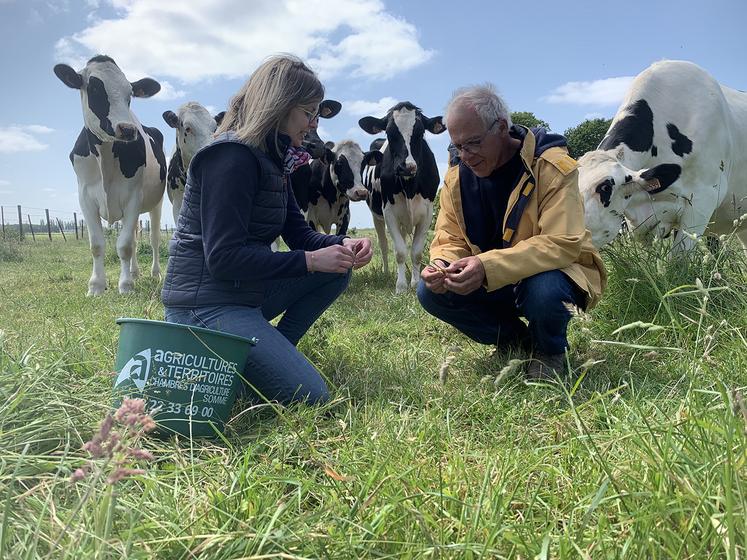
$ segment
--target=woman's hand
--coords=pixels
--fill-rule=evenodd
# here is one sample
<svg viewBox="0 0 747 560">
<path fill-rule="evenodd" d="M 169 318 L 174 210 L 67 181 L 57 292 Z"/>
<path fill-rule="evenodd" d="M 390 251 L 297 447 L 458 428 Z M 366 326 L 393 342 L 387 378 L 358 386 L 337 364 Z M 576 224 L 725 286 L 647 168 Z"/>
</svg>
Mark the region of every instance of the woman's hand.
<svg viewBox="0 0 747 560">
<path fill-rule="evenodd" d="M 319 272 L 344 273 L 354 265 L 355 259 L 355 254 L 350 248 L 343 245 L 333 245 L 314 251 L 305 253 L 307 269 L 310 272 Z"/>
<path fill-rule="evenodd" d="M 351 250 L 354 255 L 354 269 L 358 269 L 368 264 L 371 260 L 373 253 L 371 242 L 369 238 L 360 238 L 358 239 L 348 238 L 343 239 L 343 245 Z"/>
</svg>

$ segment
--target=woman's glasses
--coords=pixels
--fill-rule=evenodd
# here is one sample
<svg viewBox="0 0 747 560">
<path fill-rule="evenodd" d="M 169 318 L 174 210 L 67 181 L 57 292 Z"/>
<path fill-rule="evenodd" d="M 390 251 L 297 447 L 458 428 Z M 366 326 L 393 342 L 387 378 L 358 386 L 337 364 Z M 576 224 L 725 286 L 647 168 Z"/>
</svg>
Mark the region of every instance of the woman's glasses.
<svg viewBox="0 0 747 560">
<path fill-rule="evenodd" d="M 317 110 L 312 112 L 301 107 L 301 109 L 306 115 L 308 119 L 309 124 L 318 119 L 320 115 L 319 109 L 317 107 Z"/>
</svg>

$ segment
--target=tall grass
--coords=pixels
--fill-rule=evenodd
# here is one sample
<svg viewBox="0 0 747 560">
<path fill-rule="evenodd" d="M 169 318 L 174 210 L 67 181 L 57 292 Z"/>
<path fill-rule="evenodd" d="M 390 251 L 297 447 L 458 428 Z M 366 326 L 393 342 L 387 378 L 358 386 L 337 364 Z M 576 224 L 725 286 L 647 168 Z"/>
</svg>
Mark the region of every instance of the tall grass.
<svg viewBox="0 0 747 560">
<path fill-rule="evenodd" d="M 131 296 L 116 294 L 117 259 L 107 259 L 110 289 L 98 299 L 84 297 L 91 261 L 84 244 L 24 245 L 22 261 L 3 261 L 0 270 L 0 479 L 0 558 L 479 558 L 744 558 L 747 502 L 747 412 L 744 407 L 747 363 L 747 302 L 744 254 L 729 238 L 713 254 L 702 246 L 691 256 L 671 259 L 666 246 L 617 242 L 604 255 L 610 271 L 609 290 L 599 307 L 571 322 L 571 375 L 563 381 L 527 385 L 517 371 L 499 374 L 513 356 L 476 345 L 423 313 L 412 293 L 394 296 L 394 277 L 383 277 L 380 261 L 356 273 L 348 291 L 312 328 L 299 346 L 330 380 L 334 400 L 323 407 L 292 406 L 279 415 L 271 407 L 236 407 L 224 441 L 147 440 L 145 445 L 156 457 L 143 474 L 110 486 L 104 476 L 71 483 L 71 474 L 89 460 L 82 448 L 109 409 L 118 315 L 162 319 L 158 282 L 144 276 Z M 450 363 L 444 383 L 438 374 L 447 358 Z M 138 250 L 145 271 L 150 251 Z"/>
</svg>

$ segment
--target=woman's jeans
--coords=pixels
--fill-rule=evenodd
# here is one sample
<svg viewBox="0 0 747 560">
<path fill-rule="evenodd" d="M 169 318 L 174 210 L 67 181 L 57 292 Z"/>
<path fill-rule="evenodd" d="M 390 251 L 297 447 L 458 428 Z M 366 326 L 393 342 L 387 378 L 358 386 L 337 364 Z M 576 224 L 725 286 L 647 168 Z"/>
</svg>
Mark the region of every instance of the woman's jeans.
<svg viewBox="0 0 747 560">
<path fill-rule="evenodd" d="M 351 273 L 339 274 L 317 272 L 303 277 L 276 281 L 265 293 L 261 307 L 254 307 L 235 305 L 220 305 L 191 308 L 165 307 L 166 321 L 202 327 L 249 338 L 257 337 L 257 344 L 251 348 L 243 375 L 254 388 L 244 385 L 242 391 L 253 400 L 264 403 L 265 399 L 286 404 L 298 401 L 310 403 L 320 403 L 329 399 L 329 391 L 319 372 L 296 347 L 297 343 L 315 321 L 337 298 L 349 284 Z M 276 328 L 268 322 L 285 311 Z M 255 388 L 262 396 L 257 395 Z"/>
<path fill-rule="evenodd" d="M 514 285 L 509 285 L 488 293 L 484 287 L 466 295 L 459 295 L 451 292 L 436 294 L 427 289 L 421 279 L 417 289 L 417 296 L 423 308 L 430 314 L 453 326 L 478 343 L 502 345 L 511 344 L 523 345 L 530 344 L 538 351 L 548 354 L 563 354 L 567 347 L 567 327 L 571 315 L 565 303 L 585 308 L 585 293 L 563 273 L 557 270 L 552 270 L 529 277 Z M 521 319 L 521 315 L 528 320 L 528 328 Z"/>
</svg>

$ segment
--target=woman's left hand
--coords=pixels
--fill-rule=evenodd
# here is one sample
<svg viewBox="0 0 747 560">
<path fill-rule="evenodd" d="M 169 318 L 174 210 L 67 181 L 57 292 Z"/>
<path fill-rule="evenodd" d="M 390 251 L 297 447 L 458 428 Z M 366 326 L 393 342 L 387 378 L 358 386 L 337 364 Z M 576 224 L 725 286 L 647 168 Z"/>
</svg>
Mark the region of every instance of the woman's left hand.
<svg viewBox="0 0 747 560">
<path fill-rule="evenodd" d="M 358 239 L 348 238 L 343 239 L 343 245 L 351 250 L 355 255 L 353 268 L 356 269 L 360 268 L 368 264 L 371 260 L 373 253 L 371 242 L 369 238 L 360 238 Z"/>
</svg>

